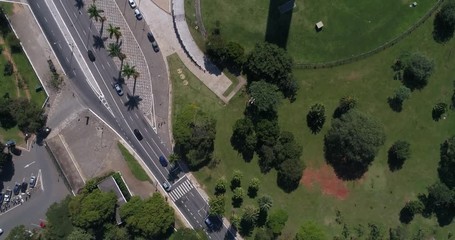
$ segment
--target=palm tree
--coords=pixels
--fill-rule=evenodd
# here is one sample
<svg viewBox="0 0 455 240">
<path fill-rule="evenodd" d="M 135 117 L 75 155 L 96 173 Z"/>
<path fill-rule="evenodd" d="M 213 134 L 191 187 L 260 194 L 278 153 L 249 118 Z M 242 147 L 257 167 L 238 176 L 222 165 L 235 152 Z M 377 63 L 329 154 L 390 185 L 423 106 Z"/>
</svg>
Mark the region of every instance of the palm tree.
<svg viewBox="0 0 455 240">
<path fill-rule="evenodd" d="M 108 46 L 109 56 L 114 57 L 118 57 L 120 60 L 120 57 L 122 54 L 120 45 L 116 43 L 110 43 Z"/>
<path fill-rule="evenodd" d="M 139 72 L 137 72 L 135 68 L 134 69 L 133 67 L 134 71 L 132 75 L 134 80 L 133 91 L 133 95 L 135 94 L 136 82 L 137 78 L 140 76 Z"/>
<path fill-rule="evenodd" d="M 131 76 L 133 76 L 134 73 L 135 75 L 136 69 L 135 71 L 135 66 L 132 66 L 127 63 L 123 66 L 122 71 L 122 75 L 125 77 L 127 77 L 127 81 Z"/>
<path fill-rule="evenodd" d="M 265 196 L 261 196 L 257 201 L 259 206 L 260 211 L 262 211 L 266 212 L 272 207 L 273 203 L 273 202 L 272 198 L 268 195 L 263 195 Z"/>
<path fill-rule="evenodd" d="M 117 43 L 119 39 L 122 35 L 122 34 L 120 30 L 120 27 L 116 27 L 111 24 L 109 24 L 109 26 L 107 30 L 109 32 L 109 36 L 111 40 L 113 36 L 115 36 Z"/>
<path fill-rule="evenodd" d="M 97 23 L 102 17 L 101 18 L 101 13 L 105 11 L 102 10 L 97 8 L 98 7 L 94 4 L 91 4 L 87 11 L 89 15 L 89 18 L 92 19 L 94 18 Z"/>
</svg>

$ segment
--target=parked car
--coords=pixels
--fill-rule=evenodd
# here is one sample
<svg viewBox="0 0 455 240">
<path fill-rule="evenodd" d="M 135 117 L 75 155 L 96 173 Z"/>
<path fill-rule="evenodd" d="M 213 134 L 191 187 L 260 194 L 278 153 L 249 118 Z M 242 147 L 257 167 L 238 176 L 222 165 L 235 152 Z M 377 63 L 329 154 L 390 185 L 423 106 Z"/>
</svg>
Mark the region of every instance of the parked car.
<svg viewBox="0 0 455 240">
<path fill-rule="evenodd" d="M 121 86 L 119 85 L 121 84 L 116 83 L 114 86 L 114 88 L 119 96 L 122 96 L 124 94 Z"/>
<path fill-rule="evenodd" d="M 171 187 L 172 187 L 170 183 L 168 182 L 163 182 L 162 187 L 163 185 L 163 187 L 166 192 L 170 192 L 171 191 Z"/>
<path fill-rule="evenodd" d="M 30 188 L 34 188 L 36 183 L 36 178 L 33 174 L 30 179 L 30 180 L 29 184 Z"/>
<path fill-rule="evenodd" d="M 148 31 L 147 36 L 152 45 L 153 50 L 156 52 L 158 52 L 160 50 L 156 41 L 152 33 L 150 31 L 149 33 Z"/>
<path fill-rule="evenodd" d="M 136 8 L 136 4 L 134 0 L 128 0 L 128 2 L 131 8 L 134 8 L 132 9 Z"/>
<path fill-rule="evenodd" d="M 139 141 L 140 141 L 144 138 L 143 137 L 142 135 L 138 129 L 135 129 L 133 130 L 134 134 Z"/>
<path fill-rule="evenodd" d="M 167 167 L 168 166 L 168 162 L 165 157 L 161 155 L 159 158 L 159 160 L 160 164 L 164 167 Z"/>
<path fill-rule="evenodd" d="M 20 192 L 21 188 L 21 184 L 20 184 L 16 182 L 14 189 L 13 188 L 14 195 L 18 195 Z"/>
<path fill-rule="evenodd" d="M 88 56 L 90 61 L 94 62 L 96 59 L 94 54 L 92 50 L 88 50 Z"/>
<path fill-rule="evenodd" d="M 25 193 L 27 189 L 28 185 L 28 184 L 25 180 L 23 183 L 22 181 L 21 188 L 22 189 L 20 189 L 22 193 Z"/>
<path fill-rule="evenodd" d="M 142 18 L 143 18 L 141 13 L 139 9 L 135 9 L 134 11 L 135 17 L 136 15 L 137 20 L 142 20 Z"/>
<path fill-rule="evenodd" d="M 4 198 L 4 193 L 2 193 L 4 192 L 0 193 L 0 206 L 3 202 Z"/>
<path fill-rule="evenodd" d="M 11 189 L 7 189 L 4 195 L 4 201 L 8 203 L 9 201 L 10 203 L 12 192 L 12 190 Z"/>
</svg>

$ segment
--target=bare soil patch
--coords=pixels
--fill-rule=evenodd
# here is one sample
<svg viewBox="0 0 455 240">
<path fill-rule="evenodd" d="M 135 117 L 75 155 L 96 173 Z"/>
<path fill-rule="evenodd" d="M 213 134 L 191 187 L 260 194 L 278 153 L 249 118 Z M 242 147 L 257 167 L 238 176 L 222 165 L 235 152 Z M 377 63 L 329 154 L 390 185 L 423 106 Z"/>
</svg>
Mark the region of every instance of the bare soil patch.
<svg viewBox="0 0 455 240">
<path fill-rule="evenodd" d="M 301 182 L 306 188 L 311 189 L 313 188 L 314 184 L 318 184 L 323 194 L 328 195 L 334 196 L 339 199 L 343 200 L 347 198 L 349 194 L 349 190 L 346 186 L 344 182 L 337 177 L 335 173 L 331 167 L 327 165 L 323 165 L 321 168 L 317 169 L 309 167 L 305 169 L 302 177 Z"/>
</svg>

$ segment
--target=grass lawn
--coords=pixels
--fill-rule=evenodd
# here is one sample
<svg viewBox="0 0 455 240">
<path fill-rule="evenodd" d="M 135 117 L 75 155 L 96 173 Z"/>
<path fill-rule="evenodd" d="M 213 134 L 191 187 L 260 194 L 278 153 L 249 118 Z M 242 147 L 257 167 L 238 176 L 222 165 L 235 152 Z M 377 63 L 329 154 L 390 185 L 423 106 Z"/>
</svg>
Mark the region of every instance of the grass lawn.
<svg viewBox="0 0 455 240">
<path fill-rule="evenodd" d="M 352 234 L 355 226 L 362 224 L 366 233 L 368 223 L 375 223 L 386 233 L 388 228 L 400 225 L 399 212 L 407 200 L 415 200 L 419 193 L 426 193 L 426 187 L 438 180 L 437 169 L 439 158 L 439 145 L 450 136 L 455 135 L 454 111 L 449 111 L 447 119 L 436 122 L 432 120 L 431 112 L 433 105 L 441 101 L 449 103 L 453 88 L 453 75 L 455 39 L 443 45 L 435 43 L 432 37 L 433 18 L 428 20 L 424 25 L 403 41 L 391 48 L 362 61 L 330 69 L 310 70 L 295 70 L 295 76 L 301 86 L 294 104 L 284 100 L 279 110 L 279 121 L 281 129 L 293 132 L 296 139 L 303 147 L 303 159 L 308 169 L 320 169 L 326 164 L 323 155 L 323 137 L 331 125 L 331 116 L 340 98 L 347 95 L 355 96 L 358 100 L 358 109 L 375 117 L 384 125 L 387 139 L 369 170 L 361 180 L 341 183 L 348 191 L 346 198 L 342 200 L 322 192 L 320 184 L 316 183 L 311 187 L 302 185 L 294 192 L 287 194 L 276 186 L 276 171 L 266 175 L 260 174 L 256 156 L 250 163 L 244 162 L 240 155 L 231 148 L 230 139 L 234 122 L 242 117 L 247 97 L 243 92 L 234 97 L 227 106 L 221 105 L 215 96 L 187 71 L 175 55 L 168 58 L 173 86 L 173 118 L 178 117 L 179 111 L 187 104 L 193 104 L 214 115 L 217 120 L 217 135 L 214 155 L 222 160 L 215 169 L 204 168 L 194 174 L 210 195 L 214 194 L 214 183 L 220 177 L 225 175 L 229 181 L 234 169 L 242 170 L 244 177 L 241 185 L 246 189 L 249 180 L 257 176 L 261 181 L 259 194 L 270 194 L 274 201 L 273 209 L 284 208 L 290 215 L 283 234 L 292 236 L 303 221 L 312 220 L 321 225 L 330 237 L 341 234 L 342 226 L 336 222 L 336 210 L 340 211 L 343 223 L 346 223 Z M 435 60 L 436 69 L 429 81 L 428 86 L 422 90 L 413 92 L 410 99 L 404 102 L 403 111 L 399 113 L 393 112 L 387 104 L 387 97 L 391 96 L 400 83 L 393 79 L 392 64 L 397 57 L 405 51 L 420 51 Z M 393 173 L 389 171 L 387 163 L 387 151 L 393 142 L 400 139 L 409 141 L 411 145 L 411 157 L 405 163 L 402 169 Z M 448 239 L 448 233 L 455 229 L 455 223 L 440 228 L 435 218 L 425 219 L 419 215 L 409 224 L 403 227 L 413 232 L 420 228 L 429 236 L 433 236 L 437 239 Z M 312 135 L 306 124 L 306 114 L 313 103 L 322 103 L 326 106 L 327 121 L 320 134 Z M 232 9 L 241 5 L 230 2 L 212 1 L 220 3 L 216 10 L 238 12 Z M 240 209 L 233 209 L 230 204 L 232 193 L 228 190 L 226 197 L 226 217 L 230 216 L 232 212 L 240 212 Z M 189 85 L 184 85 L 177 72 L 177 68 L 182 68 Z M 256 199 L 250 199 L 246 195 L 243 206 L 255 203 Z M 241 10 L 246 11 L 251 3 L 244 0 Z M 311 2 L 305 1 L 305 8 L 310 8 Z M 385 37 L 373 31 L 370 35 Z M 388 4 L 384 4 L 372 5 L 379 8 Z M 419 2 L 420 6 L 425 6 L 425 2 Z M 216 16 L 225 16 L 222 12 Z M 401 21 L 406 22 L 406 15 Z M 256 10 L 262 5 L 258 3 Z"/>
<path fill-rule="evenodd" d="M 296 0 L 296 8 L 290 13 L 280 15 L 277 7 L 289 0 L 282 0 L 269 1 L 257 0 L 245 1 L 239 0 L 201 0 L 202 15 L 205 26 L 208 32 L 215 27 L 218 20 L 222 34 L 226 40 L 239 42 L 249 51 L 256 42 L 264 41 L 267 32 L 279 35 L 274 37 L 281 41 L 291 54 L 296 62 L 316 62 L 334 60 L 352 56 L 372 49 L 395 37 L 407 29 L 427 12 L 437 1 L 431 0 L 418 1 L 418 7 L 410 8 L 409 4 L 414 1 L 381 0 L 359 1 L 354 2 L 350 1 L 312 0 Z M 322 32 L 316 32 L 314 26 L 317 21 L 323 21 L 325 26 Z M 268 15 L 272 16 L 268 24 Z M 287 42 L 285 36 L 288 35 Z"/>
<path fill-rule="evenodd" d="M 148 181 L 150 180 L 148 176 L 136 159 L 132 156 L 129 152 L 121 143 L 117 143 L 117 145 L 123 156 L 128 166 L 132 173 L 135 177 L 137 179 L 140 181 Z"/>
<path fill-rule="evenodd" d="M 197 46 L 203 51 L 205 51 L 205 40 L 201 33 L 196 29 L 197 25 L 196 13 L 195 12 L 194 0 L 186 0 L 184 1 L 185 13 L 185 17 L 191 34 Z"/>
</svg>

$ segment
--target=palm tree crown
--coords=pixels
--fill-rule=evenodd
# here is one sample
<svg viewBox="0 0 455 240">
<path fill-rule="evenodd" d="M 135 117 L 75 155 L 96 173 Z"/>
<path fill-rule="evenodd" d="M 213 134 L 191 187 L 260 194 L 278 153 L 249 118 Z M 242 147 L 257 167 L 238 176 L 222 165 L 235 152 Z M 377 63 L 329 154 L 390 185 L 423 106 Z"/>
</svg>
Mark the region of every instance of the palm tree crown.
<svg viewBox="0 0 455 240">
<path fill-rule="evenodd" d="M 114 35 L 116 39 L 118 42 L 118 40 L 122 35 L 121 30 L 120 32 L 120 27 L 113 26 L 112 24 L 109 24 L 109 26 L 107 30 L 109 33 L 109 38 L 110 36 L 111 40 Z"/>
<path fill-rule="evenodd" d="M 122 54 L 120 45 L 116 43 L 110 43 L 108 46 L 109 55 L 112 57 L 119 57 L 119 59 L 121 54 Z"/>
<path fill-rule="evenodd" d="M 90 19 L 94 18 L 96 22 L 97 22 L 102 19 L 101 13 L 105 11 L 102 10 L 97 8 L 97 6 L 95 4 L 91 4 L 87 11 L 89 15 L 89 16 Z"/>
<path fill-rule="evenodd" d="M 137 72 L 135 68 L 135 66 L 132 66 L 127 63 L 123 66 L 122 73 L 122 75 L 127 77 L 128 80 L 131 76 L 133 76 L 138 73 Z"/>
</svg>

